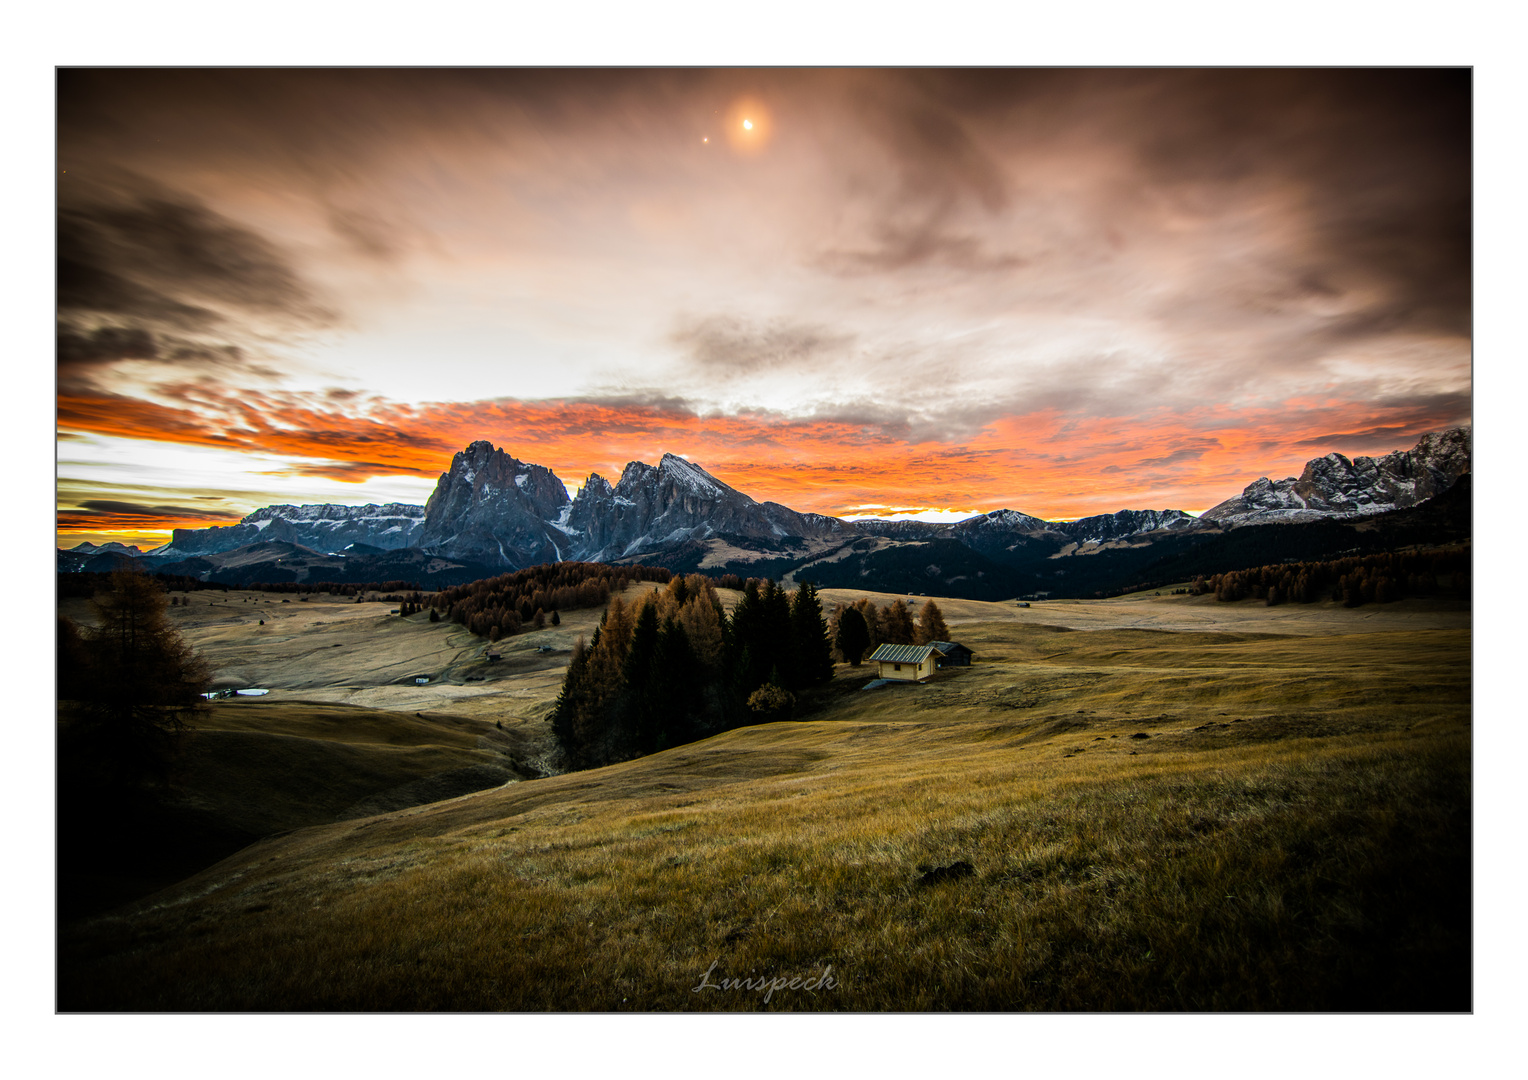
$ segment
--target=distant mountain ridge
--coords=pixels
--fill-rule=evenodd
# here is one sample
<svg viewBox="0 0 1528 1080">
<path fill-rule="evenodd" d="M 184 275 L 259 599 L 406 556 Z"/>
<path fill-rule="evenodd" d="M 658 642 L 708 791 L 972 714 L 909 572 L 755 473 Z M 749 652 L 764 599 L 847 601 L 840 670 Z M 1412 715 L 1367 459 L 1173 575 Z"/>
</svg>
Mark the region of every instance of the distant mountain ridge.
<svg viewBox="0 0 1528 1080">
<path fill-rule="evenodd" d="M 171 542 L 146 554 L 163 559 L 178 559 L 224 552 L 253 543 L 281 541 L 322 552 L 336 552 L 358 542 L 388 551 L 415 546 L 424 529 L 426 508 L 412 504 L 392 503 L 349 506 L 336 504 L 278 505 L 260 508 L 245 516 L 238 525 L 173 530 Z"/>
<path fill-rule="evenodd" d="M 636 557 L 656 549 L 725 535 L 777 540 L 788 537 L 809 540 L 840 537 L 851 525 L 838 519 L 815 514 L 802 514 L 775 502 L 760 503 L 720 481 L 698 465 L 672 454 L 664 454 L 657 467 L 631 461 L 614 487 L 598 474 L 592 474 L 578 493 L 564 522 L 558 528 L 567 538 L 574 557 L 592 562 Z"/>
<path fill-rule="evenodd" d="M 1412 450 L 1351 459 L 1335 453 L 1309 461 L 1300 477 L 1275 482 L 1263 477 L 1198 518 L 1179 510 L 1126 510 L 1069 521 L 1048 521 L 1007 508 L 950 524 L 868 519 L 851 521 L 754 500 L 685 458 L 666 452 L 656 466 L 630 461 L 615 484 L 592 473 L 574 498 L 550 468 L 522 461 L 482 439 L 456 454 L 425 504 L 272 506 L 253 511 L 236 526 L 175 530 L 170 544 L 146 553 L 114 543 L 59 553 L 59 569 L 100 569 L 139 564 L 220 580 L 236 571 L 241 580 L 324 580 L 317 574 L 361 572 L 363 561 L 455 576 L 473 569 L 498 572 L 557 561 L 648 562 L 675 570 L 841 578 L 851 565 L 869 588 L 877 576 L 944 589 L 1066 591 L 1129 569 L 1245 526 L 1360 519 L 1415 505 L 1447 490 L 1470 469 L 1470 431 L 1458 428 L 1424 436 Z M 266 561 L 279 577 L 252 577 Z M 255 546 L 250 560 L 233 554 Z M 283 543 L 302 550 L 278 555 Z"/>
<path fill-rule="evenodd" d="M 1324 518 L 1365 516 L 1413 506 L 1448 490 L 1459 477 L 1470 471 L 1472 432 L 1466 427 L 1425 434 L 1413 449 L 1392 452 L 1378 459 L 1362 456 L 1350 459 L 1336 452 L 1308 461 L 1301 475 L 1275 482 L 1264 476 L 1246 487 L 1241 494 L 1221 503 L 1202 514 L 1203 520 L 1235 526 L 1267 523 L 1312 521 Z"/>
</svg>

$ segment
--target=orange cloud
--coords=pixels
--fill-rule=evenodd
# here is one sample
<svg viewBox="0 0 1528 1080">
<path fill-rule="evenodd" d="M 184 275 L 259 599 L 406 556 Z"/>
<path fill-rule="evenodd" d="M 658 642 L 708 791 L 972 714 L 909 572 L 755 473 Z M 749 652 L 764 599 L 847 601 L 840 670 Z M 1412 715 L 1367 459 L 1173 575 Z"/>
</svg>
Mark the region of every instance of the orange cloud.
<svg viewBox="0 0 1528 1080">
<path fill-rule="evenodd" d="M 497 401 L 408 405 L 371 399 L 358 411 L 338 410 L 323 396 L 287 393 L 224 395 L 198 386 L 180 408 L 131 398 L 69 394 L 58 397 L 58 424 L 61 430 L 273 454 L 291 459 L 285 477 L 273 477 L 272 487 L 290 486 L 299 501 L 304 476 L 356 481 L 391 475 L 434 476 L 448 469 L 451 455 L 475 439 L 488 439 L 520 459 L 546 465 L 574 485 L 596 471 L 613 481 L 628 460 L 656 461 L 665 451 L 685 455 L 746 494 L 806 511 L 840 515 L 869 504 L 978 512 L 1005 507 L 1048 518 L 1076 517 L 1128 508 L 1205 508 L 1234 495 L 1257 477 L 1296 474 L 1307 460 L 1333 450 L 1352 455 L 1407 448 L 1424 432 L 1468 420 L 1468 403 L 1381 406 L 1295 400 L 1278 409 L 1238 410 L 1215 406 L 1126 417 L 1078 419 L 1051 411 L 1001 418 L 964 444 L 911 440 L 888 427 L 829 419 L 800 420 L 768 415 L 701 416 L 680 406 L 589 401 Z M 164 515 L 160 528 L 213 523 Z M 84 520 L 60 514 L 60 528 L 84 528 Z M 139 529 L 154 527 L 150 509 L 130 523 Z"/>
</svg>

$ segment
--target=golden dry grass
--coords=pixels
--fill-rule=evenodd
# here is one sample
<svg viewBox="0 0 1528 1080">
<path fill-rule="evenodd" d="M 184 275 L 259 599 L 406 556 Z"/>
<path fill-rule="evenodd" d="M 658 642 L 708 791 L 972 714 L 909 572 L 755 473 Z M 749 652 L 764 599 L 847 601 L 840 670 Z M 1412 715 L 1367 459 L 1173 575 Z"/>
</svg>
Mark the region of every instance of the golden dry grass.
<svg viewBox="0 0 1528 1080">
<path fill-rule="evenodd" d="M 413 715 L 319 703 L 247 701 L 218 702 L 191 717 L 190 730 L 175 764 L 174 781 L 177 805 L 194 808 L 231 827 L 258 836 L 357 816 L 357 804 L 427 778 L 482 765 L 529 776 L 525 743 L 483 721 L 438 714 Z"/>
<path fill-rule="evenodd" d="M 1410 627 L 1367 632 L 1338 608 L 1325 634 L 1303 637 L 1129 629 L 1080 631 L 966 614 L 957 637 L 977 651 L 977 664 L 921 685 L 854 690 L 871 672 L 843 668 L 823 710 L 811 721 L 744 729 L 639 760 L 265 840 L 138 906 L 67 928 L 61 938 L 59 995 L 62 1009 L 1456 1009 L 1469 1007 L 1469 634 L 1422 613 Z M 817 978 L 831 964 L 831 989 L 692 991 L 703 977 Z M 922 872 L 960 860 L 975 868 L 966 878 L 921 886 Z"/>
</svg>

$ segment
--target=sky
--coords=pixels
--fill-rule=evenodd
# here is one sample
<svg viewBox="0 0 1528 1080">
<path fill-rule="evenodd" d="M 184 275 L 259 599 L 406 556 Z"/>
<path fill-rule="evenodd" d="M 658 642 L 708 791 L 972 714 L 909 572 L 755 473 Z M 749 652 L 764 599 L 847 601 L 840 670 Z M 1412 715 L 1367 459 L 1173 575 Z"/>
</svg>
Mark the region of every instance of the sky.
<svg viewBox="0 0 1528 1080">
<path fill-rule="evenodd" d="M 574 491 L 594 471 L 614 481 L 626 462 L 680 453 L 752 497 L 831 515 L 904 514 L 945 521 L 1004 507 L 1051 519 L 1144 508 L 1199 511 L 1327 452 L 1380 455 L 1471 419 L 1471 72 L 1461 69 L 269 69 L 60 69 L 57 79 L 57 542 L 163 544 L 172 528 L 227 524 L 272 503 L 425 501 L 454 453 L 478 438 L 553 470 Z"/>
</svg>

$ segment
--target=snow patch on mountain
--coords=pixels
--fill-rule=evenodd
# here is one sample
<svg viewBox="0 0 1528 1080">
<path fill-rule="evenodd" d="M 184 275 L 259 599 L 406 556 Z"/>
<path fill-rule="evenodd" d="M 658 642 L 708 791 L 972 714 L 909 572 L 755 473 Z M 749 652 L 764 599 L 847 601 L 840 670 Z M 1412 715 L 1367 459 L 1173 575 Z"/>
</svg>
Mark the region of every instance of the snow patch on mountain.
<svg viewBox="0 0 1528 1080">
<path fill-rule="evenodd" d="M 1265 476 L 1248 485 L 1240 494 L 1204 512 L 1202 519 L 1228 527 L 1246 525 L 1363 517 L 1413 506 L 1447 490 L 1460 476 L 1470 471 L 1472 435 L 1468 427 L 1425 434 L 1411 450 L 1394 451 L 1378 459 L 1362 456 L 1351 459 L 1335 452 L 1308 461 L 1300 476 L 1274 481 Z"/>
</svg>

